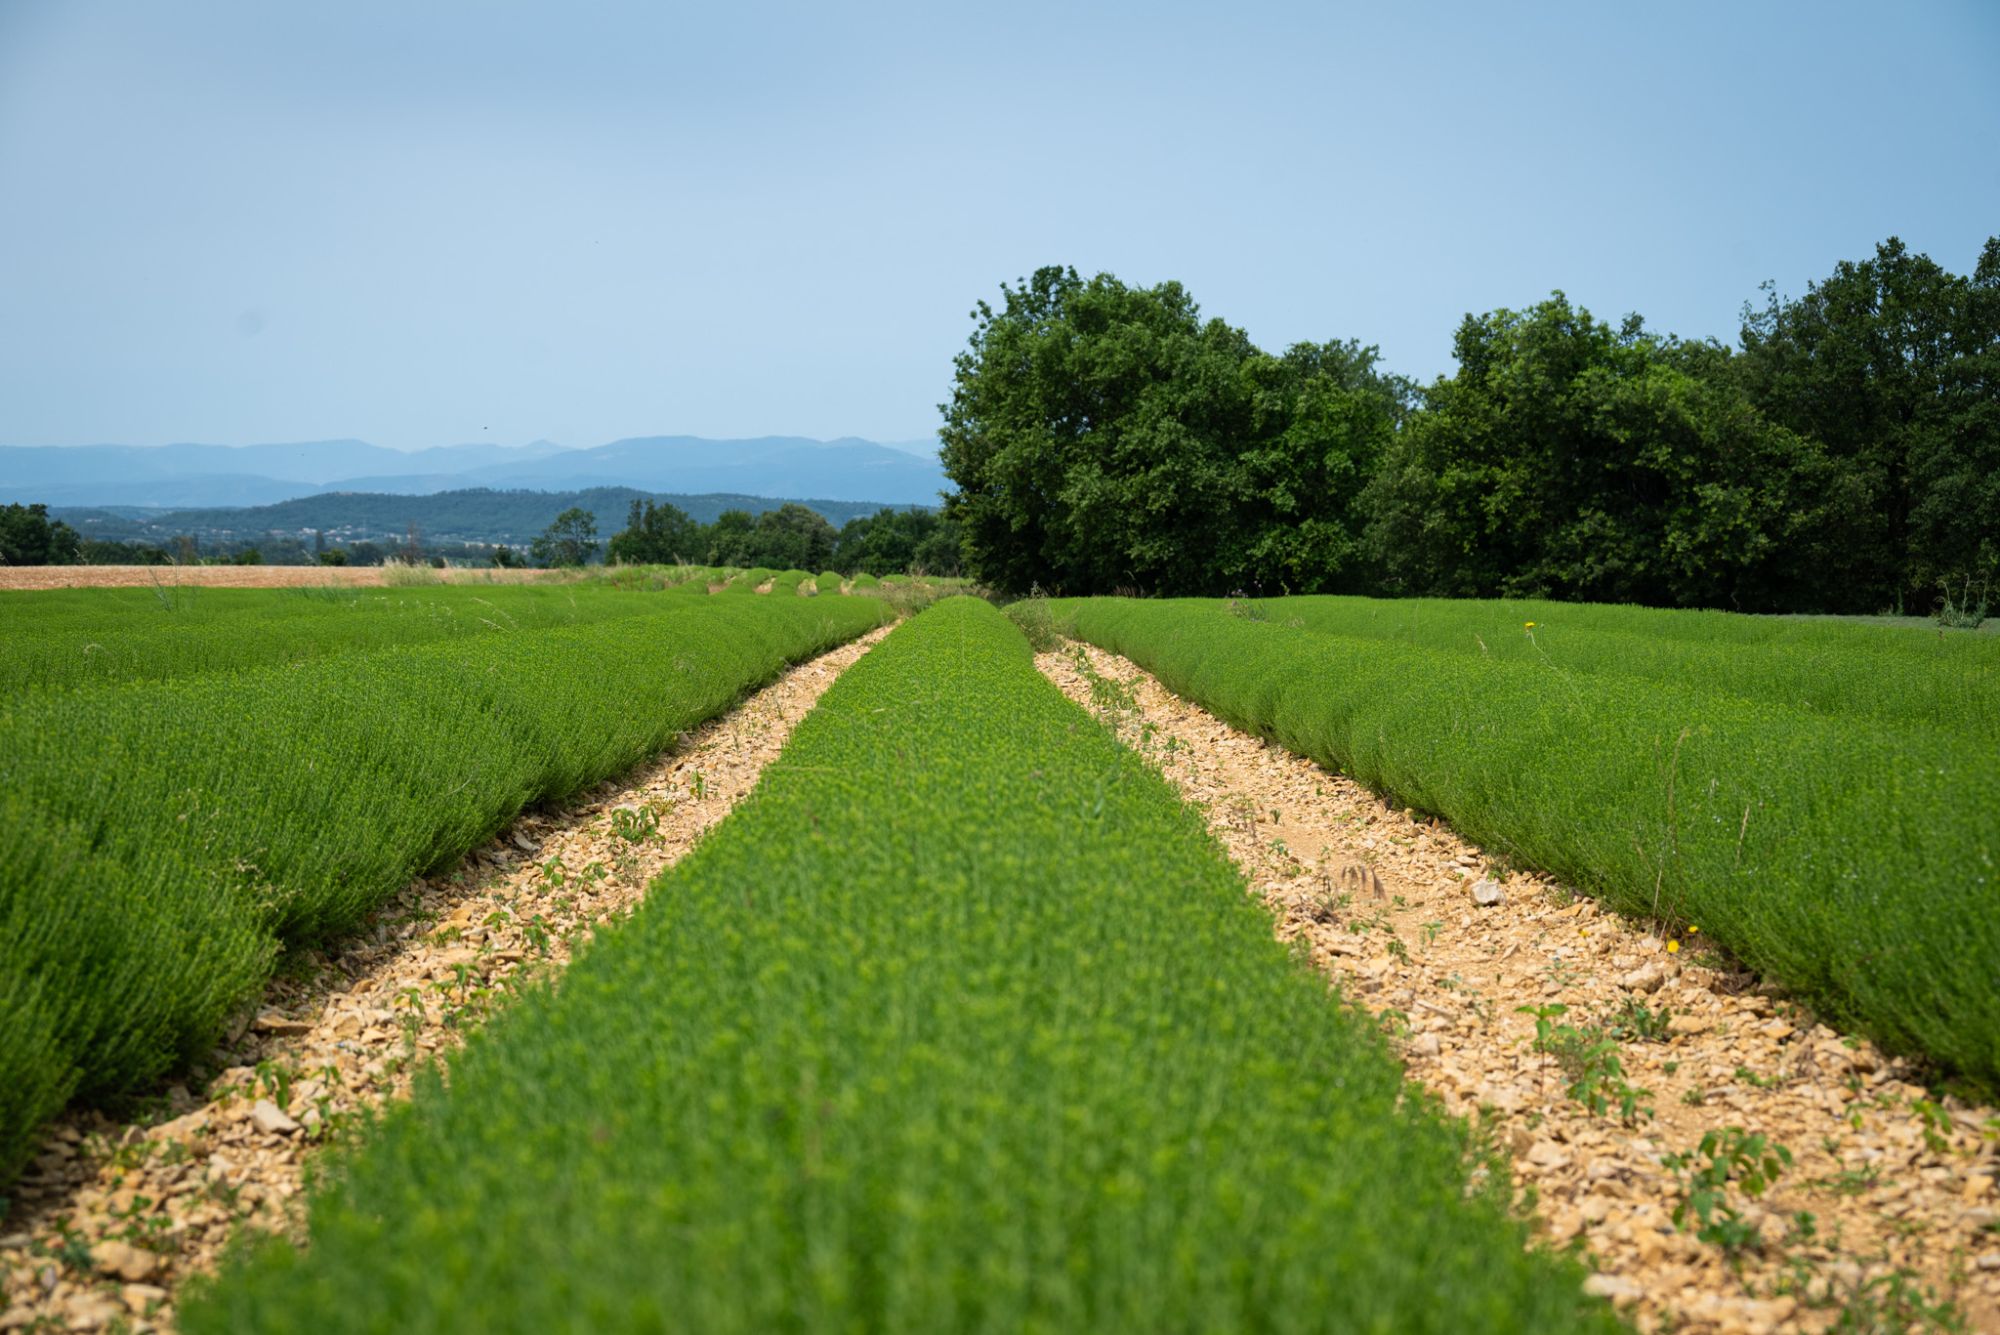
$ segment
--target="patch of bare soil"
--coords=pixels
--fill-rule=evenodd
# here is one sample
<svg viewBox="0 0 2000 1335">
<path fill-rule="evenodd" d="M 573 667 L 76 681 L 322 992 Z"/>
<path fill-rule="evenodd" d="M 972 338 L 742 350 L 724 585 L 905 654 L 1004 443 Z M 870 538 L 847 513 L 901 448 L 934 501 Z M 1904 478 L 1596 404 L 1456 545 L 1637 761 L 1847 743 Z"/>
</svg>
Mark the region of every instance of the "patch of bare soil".
<svg viewBox="0 0 2000 1335">
<path fill-rule="evenodd" d="M 1391 1032 L 1411 1075 L 1511 1156 L 1518 1196 L 1548 1245 L 1585 1248 L 1590 1290 L 1608 1297 L 1643 1330 L 1721 1332 L 1939 1329 L 1956 1318 L 1975 1331 L 2000 1331 L 2000 1125 L 1995 1109 L 1933 1098 L 1908 1069 L 1861 1040 L 1836 1034 L 1785 997 L 1735 972 L 1696 935 L 1670 942 L 1543 877 L 1510 871 L 1444 826 L 1391 807 L 1357 784 L 1237 729 L 1173 695 L 1127 659 L 1075 646 L 1038 656 L 1038 666 L 1075 701 L 1096 712 L 1194 802 L 1275 917 L 1279 938 L 1306 942 L 1312 958 Z M 1766 1190 L 1752 1194 L 1767 1159 L 1780 1170 Z"/>
<path fill-rule="evenodd" d="M 432 580 L 421 571 L 392 578 L 384 567 L 270 566 L 202 565 L 168 566 L 75 565 L 71 566 L 0 566 L 0 591 L 101 587 L 170 587 L 187 586 L 244 588 L 331 587 L 378 587 L 388 583 L 530 583 L 564 578 L 565 571 L 487 568 L 438 570 Z"/>
<path fill-rule="evenodd" d="M 560 812 L 528 816 L 449 873 L 414 882 L 334 955 L 312 958 L 270 986 L 254 1019 L 217 1057 L 222 1070 L 201 1095 L 173 1086 L 157 1116 L 125 1123 L 84 1111 L 58 1123 L 18 1189 L 0 1241 L 0 1329 L 170 1330 L 176 1289 L 188 1276 L 212 1267 L 232 1231 L 245 1224 L 273 1229 L 295 1222 L 294 1204 L 314 1149 L 352 1125 L 369 1106 L 407 1091 L 414 1069 L 448 1051 L 511 993 L 560 969 L 599 923 L 631 912 L 653 878 L 684 855 L 748 793 L 796 725 L 836 677 L 889 631 L 886 627 L 791 670 L 730 713 L 696 730 L 671 754 Z"/>
</svg>

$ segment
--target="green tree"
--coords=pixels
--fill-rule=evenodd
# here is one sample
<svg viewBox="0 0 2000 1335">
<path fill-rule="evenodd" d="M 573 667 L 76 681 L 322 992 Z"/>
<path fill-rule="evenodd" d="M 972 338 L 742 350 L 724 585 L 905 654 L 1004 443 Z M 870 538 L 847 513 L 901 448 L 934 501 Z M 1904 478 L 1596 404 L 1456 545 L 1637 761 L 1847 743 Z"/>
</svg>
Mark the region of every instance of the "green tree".
<svg viewBox="0 0 2000 1335">
<path fill-rule="evenodd" d="M 59 520 L 49 520 L 46 504 L 37 503 L 28 505 L 8 504 L 0 507 L 0 565 L 53 565 L 78 563 L 81 559 L 81 539 L 74 529 Z"/>
<path fill-rule="evenodd" d="M 877 575 L 906 572 L 919 566 L 931 573 L 954 573 L 961 565 L 959 525 L 930 510 L 885 508 L 872 515 L 853 518 L 839 532 L 832 559 L 833 566 L 847 573 L 865 572 Z"/>
<path fill-rule="evenodd" d="M 701 539 L 705 549 L 705 563 L 709 565 L 747 567 L 756 564 L 747 559 L 756 522 L 748 512 L 740 509 L 722 511 L 713 523 L 702 528 Z"/>
<path fill-rule="evenodd" d="M 597 550 L 595 518 L 592 513 L 579 507 L 572 507 L 563 511 L 531 544 L 531 556 L 540 565 L 554 567 L 579 567 L 589 563 Z"/>
<path fill-rule="evenodd" d="M 1769 417 L 1821 442 L 1852 507 L 1852 526 L 1828 557 L 1827 577 L 1850 591 L 1845 608 L 1863 611 L 1932 595 L 1938 580 L 2000 576 L 2000 347 L 2000 238 L 1988 239 L 1972 277 L 1957 276 L 1891 236 L 1866 261 L 1845 261 L 1798 299 L 1780 299 L 1768 283 L 1762 309 L 1745 306 L 1738 371 L 1752 398 Z"/>
<path fill-rule="evenodd" d="M 956 576 L 960 574 L 964 564 L 962 530 L 956 519 L 934 512 L 920 512 L 926 521 L 922 537 L 916 542 L 908 569 L 914 572 L 920 570 L 929 575 Z"/>
<path fill-rule="evenodd" d="M 804 505 L 789 502 L 760 514 L 749 537 L 744 564 L 780 570 L 791 569 L 820 570 L 831 559 L 837 534 L 831 524 L 822 516 Z"/>
<path fill-rule="evenodd" d="M 670 503 L 658 503 L 642 498 L 631 501 L 627 526 L 612 536 L 607 549 L 607 560 L 614 563 L 635 564 L 666 564 L 691 558 L 697 552 L 700 535 L 699 527 L 686 513 Z"/>
<path fill-rule="evenodd" d="M 1454 341 L 1458 372 L 1436 382 L 1387 451 L 1367 497 L 1370 542 L 1392 590 L 1446 596 L 1536 596 L 1601 601 L 1775 610 L 1813 606 L 1822 596 L 1816 562 L 1840 532 L 1841 498 L 1817 444 L 1761 417 L 1729 372 L 1727 349 L 1654 337 L 1635 315 L 1614 330 L 1558 293 L 1534 308 L 1465 318 Z"/>
<path fill-rule="evenodd" d="M 1047 267 L 1016 287 L 1004 285 L 1002 309 L 980 302 L 969 348 L 958 356 L 951 402 L 944 405 L 943 462 L 959 491 L 947 499 L 946 516 L 960 527 L 968 572 L 1006 591 L 1022 591 L 1037 583 L 1084 593 L 1126 588 L 1195 594 L 1257 584 L 1311 592 L 1348 587 L 1361 578 L 1355 503 L 1401 411 L 1401 384 L 1374 371 L 1374 351 L 1351 344 L 1304 345 L 1276 358 L 1258 350 L 1243 331 L 1201 314 L 1179 283 L 1132 289 L 1105 273 L 1085 282 L 1073 269 Z"/>
</svg>

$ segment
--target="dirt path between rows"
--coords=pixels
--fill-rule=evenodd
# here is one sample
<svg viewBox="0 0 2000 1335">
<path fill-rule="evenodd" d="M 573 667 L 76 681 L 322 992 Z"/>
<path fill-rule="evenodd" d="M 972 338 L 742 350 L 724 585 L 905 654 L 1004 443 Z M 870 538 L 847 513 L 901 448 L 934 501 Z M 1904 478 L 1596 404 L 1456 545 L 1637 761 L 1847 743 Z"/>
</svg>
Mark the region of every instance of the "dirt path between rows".
<svg viewBox="0 0 2000 1335">
<path fill-rule="evenodd" d="M 1125 658 L 1074 646 L 1037 657 L 1038 667 L 1074 700 L 1097 713 L 1195 803 L 1275 917 L 1279 938 L 1308 941 L 1312 958 L 1389 1029 L 1412 1077 L 1436 1093 L 1451 1113 L 1488 1122 L 1494 1143 L 1511 1155 L 1520 1200 L 1533 1210 L 1547 1245 L 1586 1247 L 1590 1290 L 1608 1297 L 1642 1329 L 1713 1332 L 1848 1329 L 1859 1331 L 1964 1328 L 2000 1332 L 2000 1125 L 1995 1109 L 1932 1101 L 1904 1067 L 1734 973 L 1695 936 L 1668 942 L 1539 876 L 1509 872 L 1440 823 L 1415 820 L 1355 783 L 1250 735 L 1179 699 Z M 1711 1224 L 1758 1229 L 1763 1245 L 1730 1254 L 1672 1221 L 1705 1154 L 1678 1174 L 1662 1161 L 1733 1127 L 1784 1146 L 1793 1158 L 1769 1190 L 1753 1201 L 1738 1173 L 1711 1203 Z M 1570 1093 L 1579 1075 L 1601 1100 L 1594 1113 Z M 1538 1018 L 1566 1055 L 1536 1051 Z M 1628 1123 L 1619 1087 L 1640 1091 Z"/>
<path fill-rule="evenodd" d="M 726 715 L 699 728 L 674 752 L 560 812 L 529 815 L 451 872 L 414 882 L 333 956 L 310 958 L 268 987 L 259 1014 L 219 1058 L 223 1069 L 201 1097 L 175 1086 L 154 1118 L 121 1124 L 93 1112 L 71 1115 L 54 1128 L 0 1230 L 0 1330 L 121 1328 L 136 1332 L 171 1329 L 177 1288 L 188 1276 L 211 1268 L 237 1226 L 283 1226 L 315 1149 L 370 1106 L 407 1091 L 414 1068 L 448 1050 L 511 992 L 562 967 L 596 924 L 631 912 L 657 874 L 681 858 L 748 793 L 795 726 L 837 676 L 890 631 L 886 627 L 792 669 Z"/>
</svg>

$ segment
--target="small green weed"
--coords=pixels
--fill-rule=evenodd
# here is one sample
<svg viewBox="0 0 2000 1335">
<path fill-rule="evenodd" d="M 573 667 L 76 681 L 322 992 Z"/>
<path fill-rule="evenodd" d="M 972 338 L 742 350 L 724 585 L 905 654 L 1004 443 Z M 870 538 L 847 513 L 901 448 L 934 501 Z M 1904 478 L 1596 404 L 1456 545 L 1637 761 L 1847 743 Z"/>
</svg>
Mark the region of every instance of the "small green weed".
<svg viewBox="0 0 2000 1335">
<path fill-rule="evenodd" d="M 1669 1027 L 1672 1017 L 1672 1009 L 1663 1005 L 1657 1011 L 1635 997 L 1628 997 L 1621 1008 L 1605 1021 L 1605 1030 L 1619 1040 L 1664 1043 L 1670 1038 Z"/>
<path fill-rule="evenodd" d="M 1761 1196 L 1791 1165 L 1794 1158 L 1786 1147 L 1770 1142 L 1763 1133 L 1750 1134 L 1735 1126 L 1707 1133 L 1695 1151 L 1667 1154 L 1661 1160 L 1680 1183 L 1684 1198 L 1671 1215 L 1676 1226 L 1686 1230 L 1693 1219 L 1697 1238 L 1717 1246 L 1732 1257 L 1761 1249 L 1763 1242 L 1759 1228 L 1746 1222 L 1729 1198 L 1732 1187 L 1751 1199 Z"/>
<path fill-rule="evenodd" d="M 649 806 L 619 808 L 613 812 L 612 825 L 614 834 L 632 843 L 641 843 L 651 840 L 659 833 L 659 815 Z"/>
<path fill-rule="evenodd" d="M 1516 1009 L 1536 1018 L 1535 1051 L 1552 1056 L 1567 1079 L 1566 1093 L 1596 1115 L 1603 1116 L 1615 1104 L 1621 1120 L 1628 1125 L 1652 1114 L 1648 1091 L 1630 1085 L 1624 1078 L 1618 1043 L 1604 1030 L 1555 1023 L 1569 1008 L 1560 1003 Z"/>
</svg>

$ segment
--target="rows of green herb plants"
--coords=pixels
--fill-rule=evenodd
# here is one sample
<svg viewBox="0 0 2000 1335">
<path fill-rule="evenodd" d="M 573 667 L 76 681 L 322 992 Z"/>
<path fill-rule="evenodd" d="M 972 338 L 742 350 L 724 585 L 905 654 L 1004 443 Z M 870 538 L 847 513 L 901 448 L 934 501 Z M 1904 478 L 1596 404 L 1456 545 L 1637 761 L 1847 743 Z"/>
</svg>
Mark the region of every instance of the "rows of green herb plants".
<svg viewBox="0 0 2000 1335">
<path fill-rule="evenodd" d="M 1554 674 L 1612 675 L 1664 682 L 1784 706 L 1822 717 L 1867 717 L 1900 727 L 1917 727 L 2000 740 L 2000 638 L 1902 627 L 1861 625 L 1829 618 L 1801 619 L 1549 602 L 1292 597 L 1234 603 L 1234 612 L 1363 640 L 1386 640 L 1466 655 L 1529 663 Z"/>
<path fill-rule="evenodd" d="M 2000 1087 L 2000 832 L 2000 752 L 1976 730 L 1893 722 L 1865 709 L 1833 714 L 1751 694 L 1752 671 L 1720 690 L 1696 667 L 1676 676 L 1552 670 L 1537 654 L 1465 652 L 1402 639 L 1333 634 L 1238 606 L 1235 616 L 1216 603 L 1095 599 L 1049 604 L 1049 613 L 1075 635 L 1136 660 L 1174 690 L 1234 722 L 1450 823 L 1498 853 L 1556 874 L 1627 912 L 1696 925 L 1749 966 L 1791 988 L 1836 1025 L 1862 1030 L 1896 1051 L 1924 1054 L 1990 1090 Z M 1527 617 L 1514 615 L 1512 635 L 1528 635 Z M 1752 641 L 1733 651 L 1751 657 L 1765 651 Z M 1874 639 L 1848 627 L 1863 653 Z"/>
<path fill-rule="evenodd" d="M 531 803 L 564 798 L 649 756 L 786 665 L 880 625 L 889 609 L 870 599 L 686 599 L 627 594 L 647 611 L 574 627 L 393 647 L 307 662 L 81 691 L 38 692 L 0 704 L 0 1046 L 0 1181 L 19 1166 L 40 1123 L 75 1094 L 97 1099 L 132 1090 L 207 1049 L 230 1013 L 265 979 L 279 945 L 344 930 L 415 875 L 457 859 Z"/>
<path fill-rule="evenodd" d="M 579 573 L 584 581 L 620 588 L 663 591 L 684 588 L 706 592 L 709 582 L 725 580 L 735 573 L 733 568 L 676 564 L 632 564 L 618 563 L 569 572 L 574 579 Z"/>
<path fill-rule="evenodd" d="M 1522 1250 L 1526 1232 L 1491 1191 L 1469 1191 L 1464 1132 L 1409 1095 L 1374 1029 L 1283 946 L 1197 818 L 1161 780 L 1038 676 L 1021 635 L 983 601 L 945 600 L 905 624 L 836 682 L 739 810 L 547 990 L 517 1001 L 452 1061 L 449 1084 L 430 1077 L 338 1164 L 311 1206 L 308 1248 L 270 1241 L 182 1313 L 188 1332 L 236 1330 L 1269 1330 L 1559 1330 L 1616 1328 L 1568 1261 Z"/>
<path fill-rule="evenodd" d="M 296 664 L 383 647 L 459 638 L 487 638 L 523 631 L 588 624 L 646 612 L 650 606 L 642 596 L 603 586 L 437 586 L 403 589 L 345 588 L 256 590 L 222 589 L 183 590 L 193 596 L 165 603 L 150 590 L 102 589 L 0 594 L 0 700 L 29 691 L 158 680 L 279 663 Z"/>
</svg>

